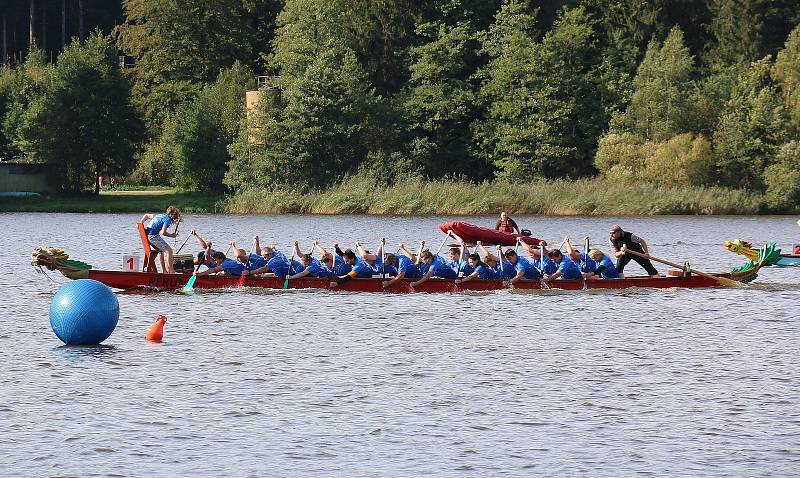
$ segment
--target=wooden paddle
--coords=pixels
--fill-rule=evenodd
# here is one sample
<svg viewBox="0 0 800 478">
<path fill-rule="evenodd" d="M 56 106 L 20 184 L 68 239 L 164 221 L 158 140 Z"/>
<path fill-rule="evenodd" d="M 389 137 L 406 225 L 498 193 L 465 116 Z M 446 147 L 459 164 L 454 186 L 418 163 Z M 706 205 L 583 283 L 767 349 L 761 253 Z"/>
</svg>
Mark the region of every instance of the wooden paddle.
<svg viewBox="0 0 800 478">
<path fill-rule="evenodd" d="M 728 287 L 739 287 L 743 286 L 743 283 L 723 277 L 716 276 L 711 274 L 690 268 L 687 271 L 716 281 L 721 285 Z M 630 250 L 623 246 L 622 252 L 628 253 L 647 259 L 662 263 L 683 270 L 684 266 L 667 260 L 658 258 L 651 255 Z"/>
</svg>

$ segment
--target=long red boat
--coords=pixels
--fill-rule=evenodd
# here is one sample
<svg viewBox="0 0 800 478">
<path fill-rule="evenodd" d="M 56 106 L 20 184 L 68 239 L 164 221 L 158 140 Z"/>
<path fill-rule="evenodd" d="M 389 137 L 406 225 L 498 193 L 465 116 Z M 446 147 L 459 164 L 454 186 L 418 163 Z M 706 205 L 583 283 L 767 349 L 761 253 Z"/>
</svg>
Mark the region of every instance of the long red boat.
<svg viewBox="0 0 800 478">
<path fill-rule="evenodd" d="M 493 229 L 474 225 L 463 221 L 452 221 L 439 224 L 439 229 L 446 234 L 451 231 L 469 244 L 475 244 L 478 240 L 487 245 L 515 246 L 519 240 L 533 246 L 537 246 L 541 243 L 547 244 L 546 242 L 537 238 L 514 233 L 508 233 Z"/>
<path fill-rule="evenodd" d="M 288 289 L 321 289 L 360 292 L 378 292 L 401 293 L 419 292 L 438 293 L 453 293 L 467 291 L 492 291 L 504 289 L 503 282 L 499 280 L 475 280 L 457 284 L 453 280 L 433 278 L 413 289 L 407 280 L 397 283 L 385 290 L 382 286 L 383 278 L 358 278 L 332 288 L 329 280 L 321 278 L 302 278 L 288 281 Z M 635 287 L 646 288 L 687 288 L 716 287 L 720 285 L 715 279 L 696 275 L 668 275 L 664 277 L 632 277 L 621 279 L 583 280 L 557 280 L 549 284 L 549 288 L 568 290 L 597 289 L 622 289 Z M 87 278 L 96 280 L 110 287 L 123 290 L 140 289 L 175 290 L 183 288 L 191 276 L 187 274 L 175 274 L 97 270 L 90 269 Z M 197 276 L 194 287 L 201 289 L 217 289 L 247 287 L 282 289 L 285 283 L 284 278 L 274 277 L 237 277 L 213 275 Z M 548 288 L 540 280 L 521 280 L 514 285 L 514 289 L 533 290 Z M 714 274 L 719 277 L 730 278 L 730 273 Z"/>
</svg>

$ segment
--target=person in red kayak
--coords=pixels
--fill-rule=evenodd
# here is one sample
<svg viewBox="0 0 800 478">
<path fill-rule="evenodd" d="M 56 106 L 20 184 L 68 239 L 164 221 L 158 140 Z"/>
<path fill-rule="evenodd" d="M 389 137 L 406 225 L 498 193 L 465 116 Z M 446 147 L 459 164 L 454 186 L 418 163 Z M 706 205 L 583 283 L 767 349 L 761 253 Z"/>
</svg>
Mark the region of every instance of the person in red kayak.
<svg viewBox="0 0 800 478">
<path fill-rule="evenodd" d="M 506 233 L 521 232 L 514 220 L 509 217 L 506 212 L 501 212 L 500 217 L 495 227 L 495 229 Z"/>
</svg>

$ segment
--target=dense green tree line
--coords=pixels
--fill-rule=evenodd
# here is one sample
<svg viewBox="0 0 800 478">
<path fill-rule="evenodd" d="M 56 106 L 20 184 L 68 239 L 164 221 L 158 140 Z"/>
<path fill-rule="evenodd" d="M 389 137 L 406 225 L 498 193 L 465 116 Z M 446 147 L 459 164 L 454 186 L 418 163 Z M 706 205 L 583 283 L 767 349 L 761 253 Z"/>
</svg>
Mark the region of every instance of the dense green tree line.
<svg viewBox="0 0 800 478">
<path fill-rule="evenodd" d="M 640 181 L 687 186 L 717 185 L 765 190 L 771 206 L 778 211 L 800 201 L 800 12 L 795 1 L 783 0 L 434 0 L 430 2 L 352 0 L 123 0 L 121 22 L 104 36 L 97 32 L 90 41 L 73 43 L 52 66 L 34 48 L 25 62 L 0 74 L 0 156 L 58 163 L 56 151 L 69 151 L 95 173 L 132 171 L 131 180 L 209 191 L 285 187 L 304 190 L 326 187 L 351 175 L 364 175 L 386 185 L 407 177 L 523 181 L 603 175 L 618 181 Z M 53 140 L 32 137 L 58 125 L 41 119 L 45 106 L 49 117 L 70 116 L 57 109 L 76 107 L 53 99 L 59 73 L 78 56 L 119 93 L 104 95 L 109 105 L 85 101 L 102 114 L 119 116 L 107 132 L 81 126 L 81 131 L 118 140 L 100 160 L 97 146 L 51 133 Z M 254 74 L 265 75 L 259 103 L 250 112 L 244 109 L 244 91 L 253 88 Z M 121 71 L 113 60 L 112 44 L 134 67 Z M 79 189 L 78 179 L 69 179 L 67 189 Z M 91 54 L 104 41 L 106 54 Z M 83 95 L 79 81 L 71 95 Z M 97 87 L 86 98 L 100 96 Z"/>
</svg>

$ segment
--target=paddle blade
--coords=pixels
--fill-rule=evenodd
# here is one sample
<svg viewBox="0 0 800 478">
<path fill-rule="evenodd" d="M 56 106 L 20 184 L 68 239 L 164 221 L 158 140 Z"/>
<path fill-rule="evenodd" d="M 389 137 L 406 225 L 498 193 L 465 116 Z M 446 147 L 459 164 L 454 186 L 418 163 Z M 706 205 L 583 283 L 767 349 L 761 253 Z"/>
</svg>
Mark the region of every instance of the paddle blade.
<svg viewBox="0 0 800 478">
<path fill-rule="evenodd" d="M 185 292 L 191 292 L 196 281 L 197 276 L 196 275 L 192 275 L 185 285 L 182 290 Z"/>
<path fill-rule="evenodd" d="M 284 281 L 282 289 L 288 289 L 289 282 L 288 275 L 287 277 Z"/>
</svg>

